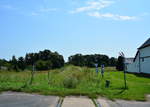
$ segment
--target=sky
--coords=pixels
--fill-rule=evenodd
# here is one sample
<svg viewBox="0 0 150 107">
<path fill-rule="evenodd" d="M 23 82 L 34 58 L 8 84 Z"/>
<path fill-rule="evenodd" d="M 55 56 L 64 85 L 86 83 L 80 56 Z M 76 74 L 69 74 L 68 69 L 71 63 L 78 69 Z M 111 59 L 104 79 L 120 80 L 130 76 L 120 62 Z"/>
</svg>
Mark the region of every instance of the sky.
<svg viewBox="0 0 150 107">
<path fill-rule="evenodd" d="M 10 59 L 13 55 L 20 56 L 25 56 L 26 53 L 37 52 L 41 50 L 48 49 L 52 51 L 56 51 L 62 55 L 63 55 L 66 61 L 68 57 L 77 53 L 88 54 L 105 54 L 111 57 L 117 57 L 120 51 L 124 52 L 126 57 L 134 57 L 136 53 L 138 47 L 144 43 L 150 36 L 150 0 L 0 0 L 0 58 Z"/>
</svg>

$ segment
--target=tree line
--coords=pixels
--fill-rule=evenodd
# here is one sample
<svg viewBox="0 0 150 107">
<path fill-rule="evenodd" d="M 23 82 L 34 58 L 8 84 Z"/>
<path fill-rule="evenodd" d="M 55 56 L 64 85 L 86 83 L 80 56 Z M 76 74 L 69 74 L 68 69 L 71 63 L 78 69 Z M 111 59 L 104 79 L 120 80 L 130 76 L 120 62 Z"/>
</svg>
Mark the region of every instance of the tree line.
<svg viewBox="0 0 150 107">
<path fill-rule="evenodd" d="M 8 61 L 4 59 L 0 59 L 0 67 L 1 69 L 5 69 L 19 71 L 26 70 L 24 69 L 32 70 L 33 66 L 34 66 L 36 70 L 46 70 L 60 68 L 64 66 L 65 65 L 64 57 L 57 52 L 52 52 L 49 50 L 43 50 L 45 51 L 40 51 L 37 53 L 28 53 L 23 57 L 16 58 L 14 55 L 11 60 Z M 118 57 L 118 59 L 113 57 L 110 57 L 106 55 L 96 54 L 88 55 L 76 54 L 74 55 L 73 55 L 68 58 L 68 62 L 66 64 L 71 64 L 76 66 L 80 66 L 95 67 L 95 63 L 97 63 L 99 67 L 103 64 L 103 65 L 108 66 L 116 67 L 118 70 L 123 70 L 123 60 L 121 56 Z"/>
<path fill-rule="evenodd" d="M 107 66 L 112 67 L 117 67 L 115 68 L 119 71 L 123 71 L 124 69 L 124 56 L 123 58 L 120 54 L 118 57 L 119 58 L 112 57 L 108 58 L 110 57 L 106 55 L 97 54 L 89 55 L 76 54 L 71 56 L 68 58 L 68 63 L 71 64 L 75 65 L 76 66 L 82 66 L 80 67 L 84 66 L 91 67 L 95 67 L 95 64 L 98 64 L 98 67 L 102 67 L 100 66 L 103 65 L 107 67 Z"/>
<path fill-rule="evenodd" d="M 59 68 L 63 67 L 65 62 L 63 56 L 61 55 L 57 52 L 52 52 L 49 50 L 43 50 L 45 51 L 40 51 L 37 53 L 28 53 L 24 56 L 26 57 L 22 57 L 16 58 L 14 55 L 10 61 L 4 60 L 6 59 L 1 59 L 0 62 L 0 67 L 6 67 L 10 70 L 12 69 L 16 71 L 28 69 L 31 70 L 34 65 L 35 67 L 35 69 L 38 70 L 47 70 L 52 69 Z"/>
<path fill-rule="evenodd" d="M 71 64 L 78 66 L 84 66 L 91 67 L 95 67 L 95 63 L 97 63 L 99 67 L 103 64 L 103 65 L 108 66 L 116 66 L 117 60 L 116 58 L 112 57 L 110 58 L 106 55 L 97 54 L 89 55 L 76 54 L 76 55 L 71 56 L 67 59 L 69 60 L 68 63 Z"/>
</svg>

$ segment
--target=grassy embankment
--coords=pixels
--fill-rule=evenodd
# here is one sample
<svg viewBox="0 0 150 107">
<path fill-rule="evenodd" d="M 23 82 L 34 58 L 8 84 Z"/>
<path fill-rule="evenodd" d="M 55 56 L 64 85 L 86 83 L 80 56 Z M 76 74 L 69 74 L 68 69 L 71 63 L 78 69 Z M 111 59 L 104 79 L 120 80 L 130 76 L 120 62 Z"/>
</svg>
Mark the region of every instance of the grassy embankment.
<svg viewBox="0 0 150 107">
<path fill-rule="evenodd" d="M 92 98 L 99 96 L 103 96 L 112 99 L 117 99 L 138 100 L 145 100 L 145 95 L 150 94 L 150 78 L 139 77 L 132 74 L 127 74 L 127 79 L 128 89 L 124 91 L 124 86 L 123 73 L 121 72 L 117 72 L 115 69 L 111 68 L 106 68 L 105 72 L 105 76 L 103 79 L 100 74 L 96 76 L 95 70 L 94 68 L 90 68 L 82 67 L 84 68 L 72 66 L 67 66 L 61 69 L 51 70 L 50 73 L 49 83 L 48 80 L 48 71 L 38 72 L 36 72 L 34 78 L 33 83 L 32 85 L 28 85 L 25 87 L 23 87 L 24 85 L 29 83 L 31 74 L 30 72 L 12 72 L 0 71 L 0 91 L 14 91 L 31 92 L 38 93 L 46 95 L 57 95 L 61 96 L 72 95 L 84 95 L 88 96 Z M 105 80 L 110 80 L 111 84 L 109 88 L 105 88 Z"/>
</svg>

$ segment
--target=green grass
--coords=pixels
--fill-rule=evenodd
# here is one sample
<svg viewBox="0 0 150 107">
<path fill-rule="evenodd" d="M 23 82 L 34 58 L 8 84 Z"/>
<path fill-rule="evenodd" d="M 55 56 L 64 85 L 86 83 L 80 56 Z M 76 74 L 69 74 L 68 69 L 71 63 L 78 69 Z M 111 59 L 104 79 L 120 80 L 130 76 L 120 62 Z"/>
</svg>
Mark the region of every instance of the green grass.
<svg viewBox="0 0 150 107">
<path fill-rule="evenodd" d="M 37 72 L 35 73 L 33 83 L 32 85 L 29 85 L 30 77 L 31 76 L 29 71 L 25 72 L 14 72 L 0 71 L 0 91 L 17 91 L 33 93 L 38 93 L 46 95 L 57 95 L 61 96 L 74 95 L 85 95 L 90 97 L 91 98 L 95 98 L 99 96 L 108 97 L 106 98 L 113 99 L 118 99 L 135 100 L 139 100 L 143 101 L 146 100 L 145 97 L 148 94 L 150 94 L 150 78 L 139 77 L 135 75 L 131 74 L 127 74 L 127 81 L 128 89 L 124 90 L 124 85 L 123 72 L 119 72 L 114 69 L 115 68 L 109 68 L 111 67 L 105 69 L 105 75 L 103 79 L 100 74 L 96 76 L 95 69 L 93 68 L 80 67 L 72 66 L 65 66 L 64 68 L 53 70 L 50 71 L 50 75 L 49 82 L 48 81 L 48 73 L 47 71 Z M 105 82 L 105 81 L 110 79 L 111 83 L 109 88 L 105 88 Z M 29 84 L 25 87 L 22 87 L 26 85 L 24 84 Z"/>
</svg>

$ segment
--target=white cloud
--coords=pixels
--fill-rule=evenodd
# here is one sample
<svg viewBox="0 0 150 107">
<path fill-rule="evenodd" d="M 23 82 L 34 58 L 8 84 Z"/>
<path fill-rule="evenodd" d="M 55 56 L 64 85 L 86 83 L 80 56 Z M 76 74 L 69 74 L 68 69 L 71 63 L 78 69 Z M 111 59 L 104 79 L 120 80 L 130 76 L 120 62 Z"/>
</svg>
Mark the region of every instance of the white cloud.
<svg viewBox="0 0 150 107">
<path fill-rule="evenodd" d="M 134 16 L 124 16 L 116 14 L 108 13 L 103 14 L 98 12 L 92 12 L 87 14 L 90 16 L 92 16 L 98 18 L 107 18 L 115 20 L 124 20 L 122 21 L 129 20 L 134 20 L 138 18 Z"/>
<path fill-rule="evenodd" d="M 105 0 L 96 0 L 94 1 L 90 1 L 86 2 L 86 6 L 80 7 L 75 9 L 75 10 L 69 12 L 72 13 L 81 13 L 81 12 L 85 13 L 89 16 L 95 17 L 98 18 L 103 18 L 107 19 L 120 20 L 124 21 L 129 20 L 136 20 L 137 18 L 138 17 L 125 15 L 114 14 L 110 12 L 102 13 L 102 11 L 101 13 L 102 9 L 107 8 L 113 4 L 114 2 L 115 1 Z"/>
<path fill-rule="evenodd" d="M 98 10 L 102 10 L 101 9 L 109 6 L 113 3 L 115 3 L 113 1 L 99 0 L 97 1 L 90 1 L 86 2 L 86 4 L 87 6 L 80 7 L 75 9 L 75 10 L 69 12 L 72 13 L 76 13 L 88 11 Z"/>
</svg>

